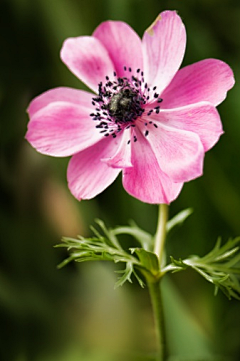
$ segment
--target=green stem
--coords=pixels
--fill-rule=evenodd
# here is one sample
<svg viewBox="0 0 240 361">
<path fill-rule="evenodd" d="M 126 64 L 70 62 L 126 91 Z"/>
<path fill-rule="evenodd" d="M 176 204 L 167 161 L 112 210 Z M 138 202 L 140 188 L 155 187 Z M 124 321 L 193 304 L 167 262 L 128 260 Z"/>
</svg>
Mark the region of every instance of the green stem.
<svg viewBox="0 0 240 361">
<path fill-rule="evenodd" d="M 155 237 L 155 243 L 154 252 L 158 255 L 160 268 L 161 267 L 163 254 L 164 252 L 164 247 L 166 235 L 166 226 L 168 219 L 168 205 L 166 204 L 161 204 L 159 205 L 159 209 L 158 224 L 157 229 Z"/>
<path fill-rule="evenodd" d="M 162 298 L 161 293 L 160 282 L 160 278 L 155 282 L 148 281 L 148 285 L 153 311 L 156 332 L 156 336 L 158 348 L 157 357 L 156 361 L 165 361 L 167 358 L 166 344 L 165 329 L 164 324 Z M 154 251 L 157 255 L 159 259 L 159 266 L 161 271 L 162 258 L 163 258 L 165 240 L 166 236 L 166 226 L 168 218 L 168 206 L 165 204 L 160 204 L 159 209 L 159 213 L 157 229 L 155 237 L 155 244 Z"/>
<path fill-rule="evenodd" d="M 148 287 L 151 299 L 155 324 L 156 335 L 157 347 L 157 354 L 156 361 L 163 361 L 167 360 L 167 356 L 166 341 L 163 313 L 162 300 L 161 294 L 160 281 L 156 282 L 148 282 Z"/>
</svg>

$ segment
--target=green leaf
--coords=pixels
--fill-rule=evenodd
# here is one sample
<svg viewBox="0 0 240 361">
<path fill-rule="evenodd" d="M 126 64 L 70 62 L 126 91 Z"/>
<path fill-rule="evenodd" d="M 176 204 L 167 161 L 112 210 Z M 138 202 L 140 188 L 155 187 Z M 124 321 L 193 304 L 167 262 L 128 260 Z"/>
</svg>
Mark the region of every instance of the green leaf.
<svg viewBox="0 0 240 361">
<path fill-rule="evenodd" d="M 150 250 L 153 246 L 153 239 L 152 235 L 145 231 L 141 229 L 133 222 L 131 222 L 130 226 L 119 226 L 113 229 L 112 231 L 114 235 L 127 234 L 133 236 L 141 245 L 143 249 Z"/>
<path fill-rule="evenodd" d="M 150 274 L 155 277 L 158 271 L 158 263 L 156 255 L 138 247 L 135 256 L 133 250 L 125 251 L 118 240 L 117 235 L 120 234 L 130 234 L 135 238 L 140 239 L 142 234 L 144 239 L 143 243 L 150 242 L 150 235 L 140 229 L 134 225 L 133 228 L 129 227 L 118 227 L 114 229 L 108 229 L 101 220 L 95 220 L 100 230 L 98 230 L 94 227 L 91 227 L 92 232 L 94 233 L 94 237 L 86 238 L 80 236 L 76 239 L 72 238 L 64 237 L 61 244 L 55 247 L 66 247 L 70 254 L 70 256 L 59 264 L 58 268 L 62 268 L 70 262 L 73 261 L 79 262 L 94 261 L 111 261 L 115 263 L 125 263 L 125 269 L 116 272 L 123 274 L 116 283 L 116 287 L 123 285 L 127 281 L 132 282 L 131 276 L 134 276 L 142 288 L 144 286 L 144 282 L 136 270 L 141 270 L 143 275 Z"/>
<path fill-rule="evenodd" d="M 127 262 L 126 264 L 126 268 L 124 270 L 116 271 L 114 272 L 118 273 L 122 273 L 124 274 L 120 277 L 119 278 L 115 285 L 115 289 L 116 288 L 120 286 L 121 286 L 127 281 L 131 283 L 132 283 L 131 276 L 133 272 L 133 266 L 131 262 Z"/>
<path fill-rule="evenodd" d="M 181 260 L 182 259 L 176 260 L 171 256 L 170 257 L 172 262 L 172 266 L 173 265 L 177 268 L 173 269 L 173 272 L 176 272 L 187 268 L 188 266 Z"/>
<path fill-rule="evenodd" d="M 123 270 L 115 271 L 116 273 L 120 273 L 124 274 L 120 277 L 119 278 L 115 285 L 115 289 L 120 286 L 121 286 L 127 281 L 131 283 L 132 283 L 131 275 L 132 276 L 133 274 L 142 288 L 145 286 L 145 285 L 143 281 L 139 275 L 136 272 L 132 263 L 131 262 L 127 262 L 129 263 L 126 263 L 126 268 Z"/>
<path fill-rule="evenodd" d="M 240 269 L 239 265 L 240 261 L 240 245 L 240 237 L 233 239 L 231 239 L 225 244 L 221 246 L 221 240 L 218 239 L 213 250 L 203 257 L 192 256 L 184 260 L 176 260 L 171 256 L 171 263 L 162 270 L 162 273 L 181 271 L 189 267 L 197 272 L 209 282 L 215 285 L 214 295 L 218 293 L 219 288 L 229 299 L 234 298 L 240 300 Z"/>
<path fill-rule="evenodd" d="M 176 215 L 170 220 L 167 223 L 167 232 L 169 232 L 171 230 L 176 226 L 178 226 L 182 225 L 185 220 L 193 213 L 193 209 L 189 208 L 180 212 Z"/>
<path fill-rule="evenodd" d="M 131 251 L 137 254 L 141 263 L 141 265 L 153 275 L 158 275 L 160 270 L 159 269 L 159 263 L 157 255 L 155 253 L 147 251 L 141 248 L 132 248 Z"/>
<path fill-rule="evenodd" d="M 99 226 L 101 230 L 102 230 L 106 237 L 106 241 L 110 241 L 110 244 L 116 247 L 117 248 L 121 248 L 117 239 L 113 231 L 113 230 L 110 229 L 108 230 L 105 225 L 104 222 L 99 219 L 96 219 L 95 221 Z M 101 235 L 96 231 L 94 227 L 90 227 L 99 238 L 99 235 L 101 239 Z"/>
</svg>

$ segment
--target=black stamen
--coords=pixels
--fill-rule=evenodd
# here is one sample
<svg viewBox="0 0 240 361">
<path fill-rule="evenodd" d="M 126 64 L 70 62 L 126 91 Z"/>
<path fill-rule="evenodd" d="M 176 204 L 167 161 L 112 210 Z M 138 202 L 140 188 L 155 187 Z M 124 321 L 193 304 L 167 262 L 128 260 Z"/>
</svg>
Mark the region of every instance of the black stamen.
<svg viewBox="0 0 240 361">
<path fill-rule="evenodd" d="M 109 75 L 105 75 L 106 83 L 100 82 L 98 85 L 98 95 L 92 98 L 92 104 L 95 109 L 90 115 L 101 133 L 106 137 L 110 135 L 114 138 L 116 138 L 118 134 L 126 129 L 137 126 L 136 120 L 142 116 L 145 111 L 148 118 L 154 112 L 159 115 L 160 109 L 160 105 L 155 106 L 156 102 L 160 104 L 163 100 L 156 91 L 157 87 L 156 86 L 150 87 L 144 79 L 144 72 L 139 68 L 135 70 L 135 75 L 129 74 L 133 72 L 131 67 L 123 66 L 126 76 L 121 77 L 117 77 L 117 72 L 113 71 L 114 80 L 110 81 Z M 159 127 L 152 121 L 146 120 L 144 124 L 146 127 L 152 123 L 155 128 Z M 131 141 L 135 142 L 138 140 L 136 134 L 128 141 L 128 145 Z M 149 133 L 148 127 L 143 134 L 147 137 Z M 150 107 L 151 103 L 153 104 L 152 108 Z"/>
</svg>

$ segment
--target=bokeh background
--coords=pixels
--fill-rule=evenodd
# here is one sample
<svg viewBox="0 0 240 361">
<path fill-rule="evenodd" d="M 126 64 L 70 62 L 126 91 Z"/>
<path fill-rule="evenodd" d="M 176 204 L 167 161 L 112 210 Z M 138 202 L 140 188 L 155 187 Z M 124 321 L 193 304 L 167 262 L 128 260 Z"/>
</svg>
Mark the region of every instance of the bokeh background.
<svg viewBox="0 0 240 361">
<path fill-rule="evenodd" d="M 53 247 L 64 236 L 89 235 L 89 225 L 94 223 L 95 218 L 103 218 L 107 225 L 126 224 L 133 218 L 142 228 L 154 233 L 157 215 L 157 207 L 141 203 L 126 194 L 122 187 L 120 178 L 102 194 L 93 200 L 77 202 L 68 191 L 66 180 L 67 159 L 55 159 L 38 154 L 24 139 L 28 120 L 26 109 L 31 99 L 42 92 L 54 87 L 63 85 L 78 88 L 85 88 L 67 69 L 60 61 L 59 52 L 64 39 L 71 36 L 90 35 L 100 22 L 109 19 L 127 21 L 141 36 L 160 11 L 167 9 L 178 10 L 187 28 L 188 40 L 183 66 L 205 58 L 218 58 L 228 63 L 235 73 L 236 84 L 225 102 L 219 106 L 225 132 L 220 141 L 206 156 L 204 176 L 185 185 L 180 197 L 170 206 L 171 217 L 180 210 L 190 207 L 194 209 L 193 215 L 168 240 L 168 253 L 177 258 L 196 253 L 202 256 L 211 249 L 219 236 L 225 241 L 240 234 L 240 4 L 238 0 L 147 0 L 0 0 L 0 90 L 1 120 L 1 203 L 0 219 L 1 229 L 0 254 L 0 359 L 4 361 L 63 361 L 151 360 L 155 345 L 152 315 L 147 290 L 141 289 L 136 283 L 113 290 L 116 279 L 115 266 L 108 264 L 72 264 L 61 270 L 57 270 L 57 265 L 67 254 Z M 223 294 L 213 295 L 213 287 L 191 271 L 173 275 L 165 281 L 164 292 L 166 320 L 172 360 L 240 360 L 240 302 L 233 300 L 229 302 Z"/>
</svg>

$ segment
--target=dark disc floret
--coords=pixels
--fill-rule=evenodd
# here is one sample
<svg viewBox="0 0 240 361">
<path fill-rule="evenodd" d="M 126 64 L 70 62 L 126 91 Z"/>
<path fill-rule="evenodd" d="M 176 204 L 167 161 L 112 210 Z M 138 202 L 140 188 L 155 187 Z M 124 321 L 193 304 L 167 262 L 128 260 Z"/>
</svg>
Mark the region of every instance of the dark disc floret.
<svg viewBox="0 0 240 361">
<path fill-rule="evenodd" d="M 97 122 L 96 128 L 99 128 L 101 133 L 106 136 L 112 135 L 114 139 L 121 130 L 131 127 L 135 127 L 135 123 L 136 119 L 142 116 L 145 111 L 145 107 L 150 98 L 149 95 L 150 89 L 147 83 L 144 82 L 144 73 L 139 69 L 136 70 L 136 76 L 134 76 L 131 68 L 123 67 L 126 72 L 130 73 L 128 77 L 117 77 L 116 72 L 113 73 L 114 77 L 112 82 L 107 75 L 105 85 L 101 81 L 98 85 L 98 95 L 92 98 L 92 104 L 95 108 L 95 112 L 90 114 L 93 120 Z M 148 111 L 147 115 L 149 116 L 153 112 L 158 114 L 160 110 L 160 106 L 158 105 Z M 154 92 L 153 99 L 156 102 L 160 103 L 162 100 L 156 92 Z M 134 142 L 138 140 L 134 134 L 133 138 Z M 147 136 L 150 130 L 147 130 L 144 135 Z M 145 122 L 145 126 L 151 123 L 149 122 Z M 151 90 L 156 91 L 156 86 Z"/>
<path fill-rule="evenodd" d="M 113 94 L 107 106 L 109 114 L 113 119 L 115 123 L 122 124 L 132 122 L 140 116 L 141 116 L 144 111 L 141 104 L 144 104 L 144 98 L 138 93 L 140 92 L 133 89 L 127 84 L 117 93 Z"/>
</svg>

